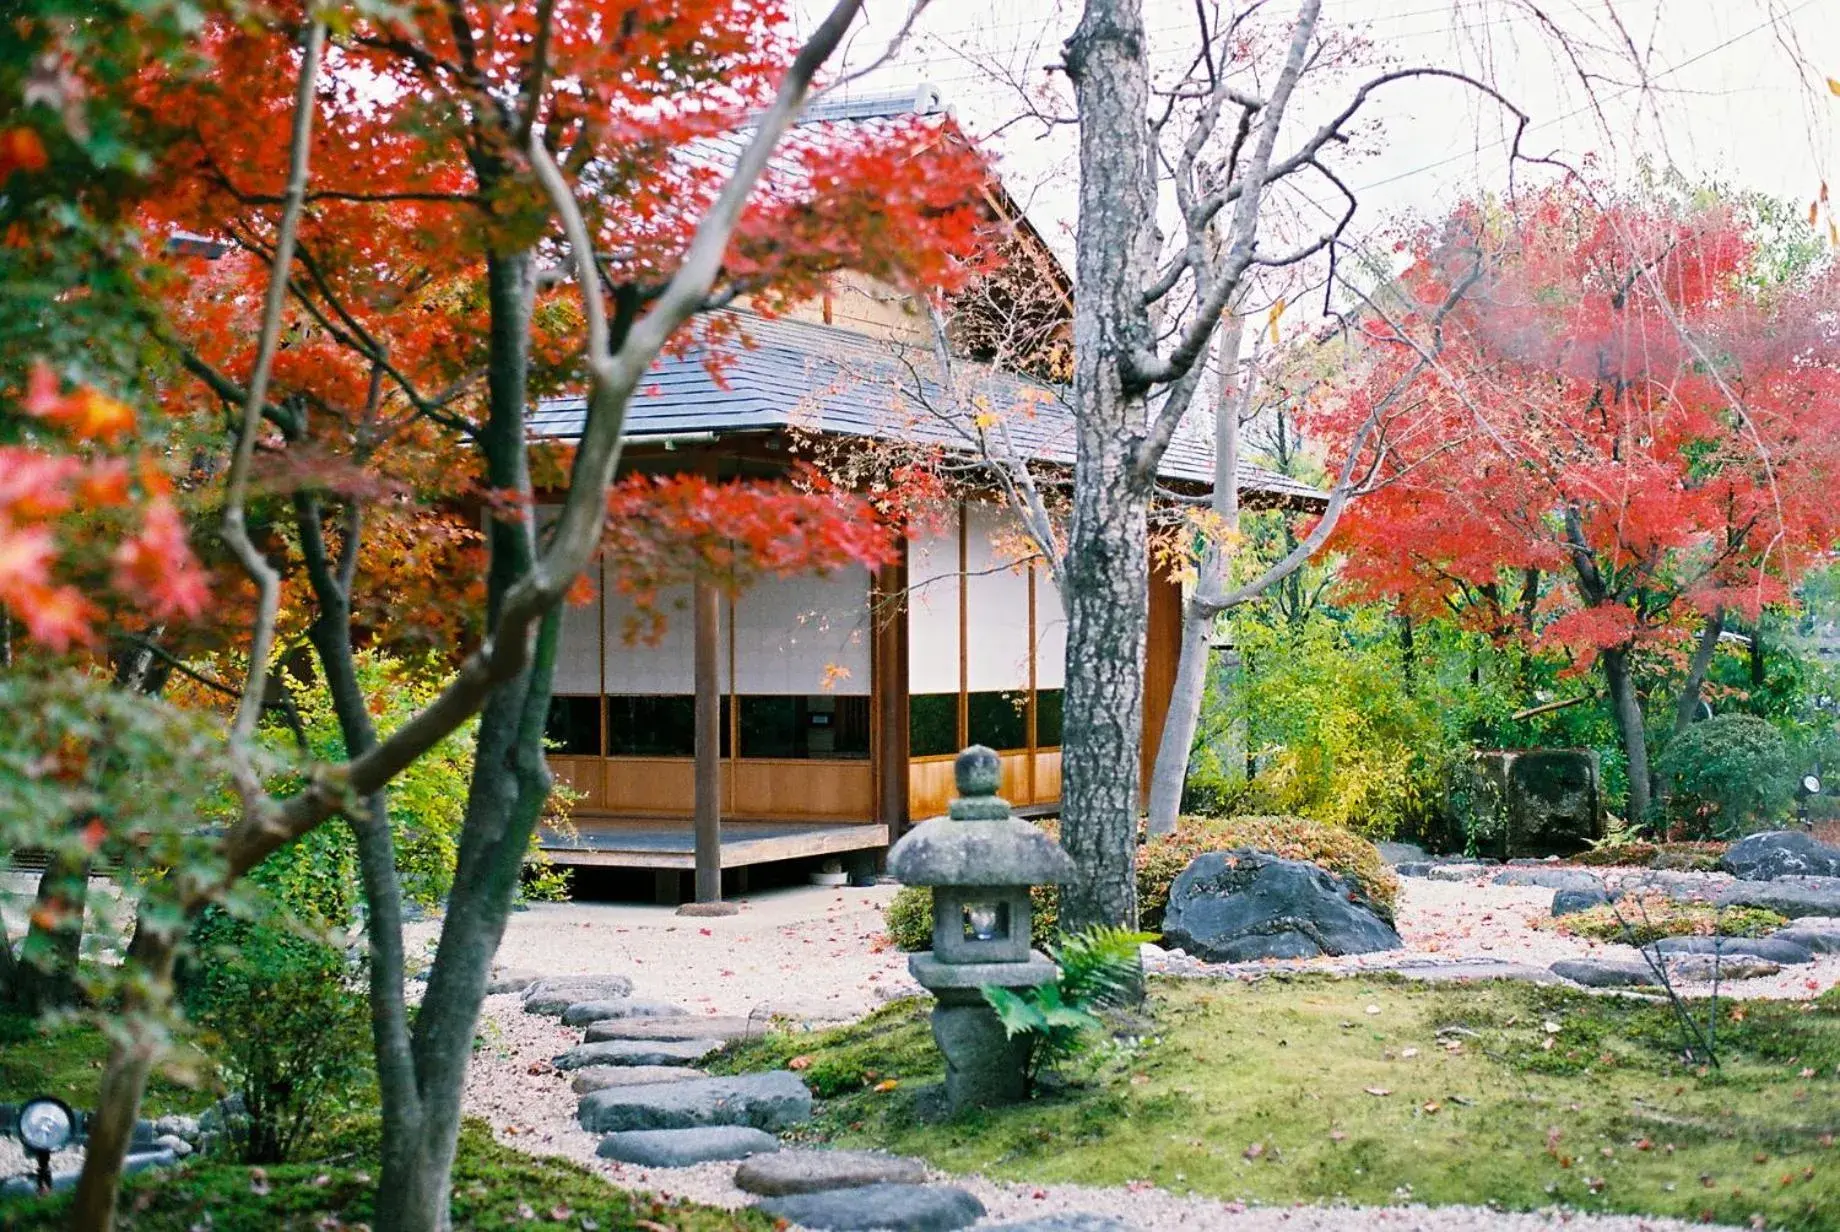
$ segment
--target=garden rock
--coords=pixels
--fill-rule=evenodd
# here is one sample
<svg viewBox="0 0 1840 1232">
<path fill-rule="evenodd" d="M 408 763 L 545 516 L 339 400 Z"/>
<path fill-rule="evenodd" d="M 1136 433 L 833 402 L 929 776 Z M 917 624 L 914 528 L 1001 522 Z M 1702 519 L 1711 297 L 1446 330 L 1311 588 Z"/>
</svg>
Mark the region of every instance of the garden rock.
<svg viewBox="0 0 1840 1232">
<path fill-rule="evenodd" d="M 1816 954 L 1840 954 L 1840 920 L 1810 917 L 1770 934 L 1770 939 L 1787 941 L 1805 948 Z"/>
<path fill-rule="evenodd" d="M 522 993 L 540 978 L 536 973 L 522 970 L 494 971 L 487 982 L 486 995 L 500 995 L 514 993 Z"/>
<path fill-rule="evenodd" d="M 736 1017 L 696 1016 L 677 1016 L 595 1020 L 587 1025 L 586 1038 L 589 1042 L 617 1039 L 630 1040 L 674 1040 L 709 1039 L 727 1042 L 754 1037 L 765 1033 L 765 1022 Z"/>
<path fill-rule="evenodd" d="M 523 991 L 523 1004 L 527 1012 L 550 1016 L 558 1015 L 571 1004 L 584 1001 L 628 998 L 633 990 L 630 978 L 618 975 L 598 976 L 546 977 L 527 984 Z"/>
<path fill-rule="evenodd" d="M 1551 971 L 1560 977 L 1588 987 L 1605 988 L 1650 986 L 1659 984 L 1659 979 L 1648 964 L 1642 962 L 1588 959 L 1584 960 L 1562 960 L 1551 964 Z"/>
<path fill-rule="evenodd" d="M 1586 911 L 1609 904 L 1612 898 L 1607 890 L 1601 887 L 1593 889 L 1560 889 L 1555 892 L 1551 909 L 1552 917 L 1559 917 Z"/>
<path fill-rule="evenodd" d="M 767 1214 L 821 1232 L 864 1232 L 890 1228 L 896 1232 L 949 1232 L 972 1225 L 984 1215 L 984 1207 L 971 1193 L 955 1187 L 895 1184 L 869 1186 L 766 1198 L 757 1204 Z"/>
<path fill-rule="evenodd" d="M 1280 858 L 1266 853 L 1241 850 L 1205 853 L 1197 857 L 1172 884 L 1164 921 L 1165 941 L 1207 961 L 1226 962 L 1355 954 L 1403 948 L 1396 930 L 1375 911 L 1356 886 L 1312 864 Z"/>
<path fill-rule="evenodd" d="M 1776 975 L 1783 969 L 1780 963 L 1743 954 L 1683 953 L 1667 957 L 1667 965 L 1670 975 L 1675 979 L 1688 982 L 1730 981 Z"/>
<path fill-rule="evenodd" d="M 623 996 L 591 1000 L 575 999 L 556 1012 L 564 1024 L 570 1026 L 585 1026 L 595 1022 L 614 1019 L 657 1018 L 683 1017 L 688 1013 L 683 1007 L 661 1002 L 638 1000 Z M 528 1001 L 525 1008 L 530 1012 L 547 1014 L 547 1010 L 531 1010 Z M 542 1003 L 547 1006 L 549 1002 L 546 996 Z"/>
<path fill-rule="evenodd" d="M 1087 1213 L 1074 1213 L 1049 1216 L 1017 1223 L 1003 1224 L 992 1228 L 990 1232 L 1128 1232 L 1126 1225 L 1112 1217 Z"/>
<path fill-rule="evenodd" d="M 656 1041 L 616 1039 L 582 1044 L 555 1058 L 553 1064 L 560 1070 L 572 1070 L 592 1066 L 609 1065 L 654 1066 L 691 1065 L 723 1047 L 722 1041 L 710 1039 Z"/>
<path fill-rule="evenodd" d="M 1489 870 L 1489 866 L 1478 863 L 1434 863 L 1428 867 L 1424 875 L 1427 879 L 1442 882 L 1461 882 L 1485 875 Z"/>
<path fill-rule="evenodd" d="M 736 1076 L 695 1079 L 672 1083 L 607 1088 L 584 1096 L 577 1111 L 580 1124 L 590 1132 L 612 1132 L 641 1129 L 670 1129 L 714 1125 L 746 1125 L 773 1133 L 806 1121 L 813 1107 L 810 1092 L 796 1074 L 783 1070 Z"/>
<path fill-rule="evenodd" d="M 1810 948 L 1779 938 L 1760 938 L 1679 936 L 1657 939 L 1650 947 L 1654 952 L 1663 954 L 1744 955 L 1786 965 L 1809 963 L 1815 958 Z"/>
<path fill-rule="evenodd" d="M 1401 842 L 1382 841 L 1375 844 L 1382 861 L 1393 868 L 1408 863 L 1419 864 L 1428 862 L 1430 858 L 1427 852 L 1417 844 Z"/>
<path fill-rule="evenodd" d="M 779 1146 L 777 1138 L 760 1130 L 743 1126 L 720 1125 L 680 1129 L 626 1131 L 607 1134 L 596 1149 L 597 1157 L 649 1167 L 685 1167 L 708 1162 L 743 1159 L 777 1151 Z"/>
<path fill-rule="evenodd" d="M 733 1181 L 739 1189 L 762 1196 L 778 1196 L 884 1184 L 917 1184 L 925 1180 L 927 1169 L 922 1160 L 870 1151 L 838 1150 L 784 1150 L 747 1160 L 737 1170 Z"/>
<path fill-rule="evenodd" d="M 1544 888 L 1559 891 L 1578 891 L 1607 893 L 1604 881 L 1595 874 L 1574 869 L 1519 867 L 1511 867 L 1492 878 L 1492 884 L 1499 886 Z"/>
<path fill-rule="evenodd" d="M 153 1144 L 155 1148 L 170 1152 L 177 1159 L 184 1159 L 193 1153 L 194 1147 L 185 1139 L 173 1134 L 163 1134 L 154 1139 Z"/>
<path fill-rule="evenodd" d="M 1766 908 L 1788 917 L 1840 915 L 1840 877 L 1798 877 L 1761 881 L 1738 881 L 1722 889 L 1713 900 L 1719 906 L 1749 906 Z"/>
<path fill-rule="evenodd" d="M 1840 877 L 1840 849 L 1820 842 L 1808 834 L 1797 831 L 1774 831 L 1750 835 L 1731 846 L 1719 861 L 1719 868 L 1745 880 L 1769 880 L 1789 876 Z"/>
<path fill-rule="evenodd" d="M 685 1066 L 636 1066 L 592 1065 L 575 1070 L 570 1089 L 579 1095 L 618 1086 L 631 1086 L 675 1082 L 708 1077 L 705 1071 Z"/>
</svg>

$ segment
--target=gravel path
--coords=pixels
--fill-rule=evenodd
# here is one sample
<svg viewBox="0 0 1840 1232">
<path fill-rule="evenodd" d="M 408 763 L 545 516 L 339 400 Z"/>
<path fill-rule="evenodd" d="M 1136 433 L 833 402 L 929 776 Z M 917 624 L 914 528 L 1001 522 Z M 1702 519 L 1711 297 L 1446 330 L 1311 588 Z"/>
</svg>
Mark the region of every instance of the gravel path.
<svg viewBox="0 0 1840 1232">
<path fill-rule="evenodd" d="M 500 967 L 546 974 L 630 973 L 641 996 L 671 999 L 709 1016 L 781 1011 L 814 1023 L 858 1016 L 891 997 L 918 991 L 905 973 L 905 956 L 882 946 L 880 908 L 894 891 L 881 888 L 782 892 L 746 902 L 738 917 L 688 920 L 663 908 L 586 904 L 544 905 L 515 916 L 499 953 Z M 1223 1232 L 1351 1232 L 1372 1227 L 1407 1232 L 1526 1232 L 1564 1228 L 1608 1232 L 1668 1232 L 1694 1225 L 1659 1218 L 1588 1216 L 1574 1212 L 1506 1213 L 1469 1207 L 1257 1208 L 1170 1193 L 1147 1185 L 1100 1189 L 1071 1186 L 1035 1186 L 940 1176 L 971 1189 L 991 1211 L 987 1225 L 1070 1210 L 1112 1214 L 1134 1229 L 1219 1229 Z M 517 996 L 488 997 L 482 1029 L 486 1044 L 475 1054 L 467 1090 L 467 1109 L 491 1122 L 502 1141 L 534 1153 L 572 1157 L 624 1187 L 734 1208 L 747 1199 L 732 1183 L 732 1163 L 676 1169 L 646 1168 L 596 1159 L 597 1138 L 575 1124 L 576 1098 L 549 1060 L 580 1041 L 580 1031 L 521 1012 Z M 1529 919 L 1546 916 L 1552 895 L 1548 890 L 1412 880 L 1404 883 L 1399 914 L 1407 961 L 1493 959 L 1544 965 L 1560 958 L 1634 953 L 1626 947 L 1601 945 L 1527 927 Z M 1812 996 L 1808 981 L 1823 988 L 1840 981 L 1840 963 L 1830 958 L 1816 970 L 1795 967 L 1794 988 L 1777 978 L 1731 986 L 1743 995 Z M 1319 961 L 1283 965 L 1309 969 L 1333 964 Z"/>
</svg>

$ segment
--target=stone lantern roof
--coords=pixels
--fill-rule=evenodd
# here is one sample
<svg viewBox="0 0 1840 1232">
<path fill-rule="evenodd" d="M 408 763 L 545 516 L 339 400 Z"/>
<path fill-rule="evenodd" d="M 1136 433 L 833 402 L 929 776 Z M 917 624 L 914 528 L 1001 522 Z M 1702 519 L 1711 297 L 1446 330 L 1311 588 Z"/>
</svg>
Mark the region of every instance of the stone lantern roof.
<svg viewBox="0 0 1840 1232">
<path fill-rule="evenodd" d="M 909 885 L 1010 886 L 1064 884 L 1076 875 L 1072 858 L 1037 826 L 1011 816 L 1008 803 L 996 795 L 1000 779 L 1000 763 L 994 750 L 975 744 L 959 754 L 954 767 L 959 797 L 950 802 L 948 816 L 927 821 L 900 839 L 888 853 L 888 872 L 898 880 Z"/>
</svg>

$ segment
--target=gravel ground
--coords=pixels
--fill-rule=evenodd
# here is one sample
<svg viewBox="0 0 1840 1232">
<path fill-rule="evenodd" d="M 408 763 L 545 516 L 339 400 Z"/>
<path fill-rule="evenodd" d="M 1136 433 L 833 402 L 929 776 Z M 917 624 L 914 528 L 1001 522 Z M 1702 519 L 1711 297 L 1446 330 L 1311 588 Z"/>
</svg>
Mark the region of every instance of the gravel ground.
<svg viewBox="0 0 1840 1232">
<path fill-rule="evenodd" d="M 500 967 L 546 974 L 629 972 L 641 997 L 673 999 L 704 1015 L 788 1012 L 812 1022 L 856 1016 L 915 988 L 905 973 L 905 957 L 880 945 L 880 910 L 893 889 L 797 890 L 748 900 L 737 917 L 686 920 L 663 908 L 583 904 L 545 905 L 514 917 L 499 954 Z M 596 1136 L 579 1129 L 574 1118 L 576 1098 L 548 1061 L 580 1040 L 580 1032 L 522 1012 L 516 995 L 487 999 L 484 1046 L 475 1056 L 467 1091 L 468 1110 L 489 1120 L 503 1141 L 532 1152 L 576 1158 L 623 1186 L 732 1208 L 747 1198 L 732 1186 L 733 1164 L 712 1164 L 680 1169 L 644 1168 L 595 1159 Z M 1146 1185 L 1106 1189 L 1021 1185 L 941 1176 L 971 1188 L 992 1212 L 989 1224 L 1071 1210 L 1113 1214 L 1135 1229 L 1301 1230 L 1344 1232 L 1373 1228 L 1415 1232 L 1522 1232 L 1565 1227 L 1604 1232 L 1658 1232 L 1690 1226 L 1666 1219 L 1496 1212 L 1480 1208 L 1256 1208 L 1175 1194 Z M 1633 955 L 1628 947 L 1604 945 L 1527 927 L 1549 911 L 1551 890 L 1407 879 L 1402 890 L 1398 924 L 1408 949 L 1384 963 L 1337 960 L 1282 964 L 1302 968 L 1370 969 L 1405 961 L 1493 959 L 1543 965 L 1565 957 Z M 1840 981 L 1840 961 L 1831 958 L 1775 977 L 1729 986 L 1735 995 L 1805 996 Z"/>
</svg>

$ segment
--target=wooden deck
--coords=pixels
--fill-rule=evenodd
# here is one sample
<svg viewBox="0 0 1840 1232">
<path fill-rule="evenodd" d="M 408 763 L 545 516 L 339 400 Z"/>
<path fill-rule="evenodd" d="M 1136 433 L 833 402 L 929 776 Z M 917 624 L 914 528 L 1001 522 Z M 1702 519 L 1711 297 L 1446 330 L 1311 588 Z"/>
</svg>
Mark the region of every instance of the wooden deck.
<svg viewBox="0 0 1840 1232">
<path fill-rule="evenodd" d="M 659 870 L 694 870 L 695 864 L 694 834 L 688 819 L 643 820 L 582 818 L 573 821 L 574 836 L 543 830 L 540 845 L 557 865 Z M 797 858 L 830 855 L 885 847 L 889 842 L 889 827 L 876 823 L 723 820 L 720 866 L 727 869 Z"/>
</svg>

